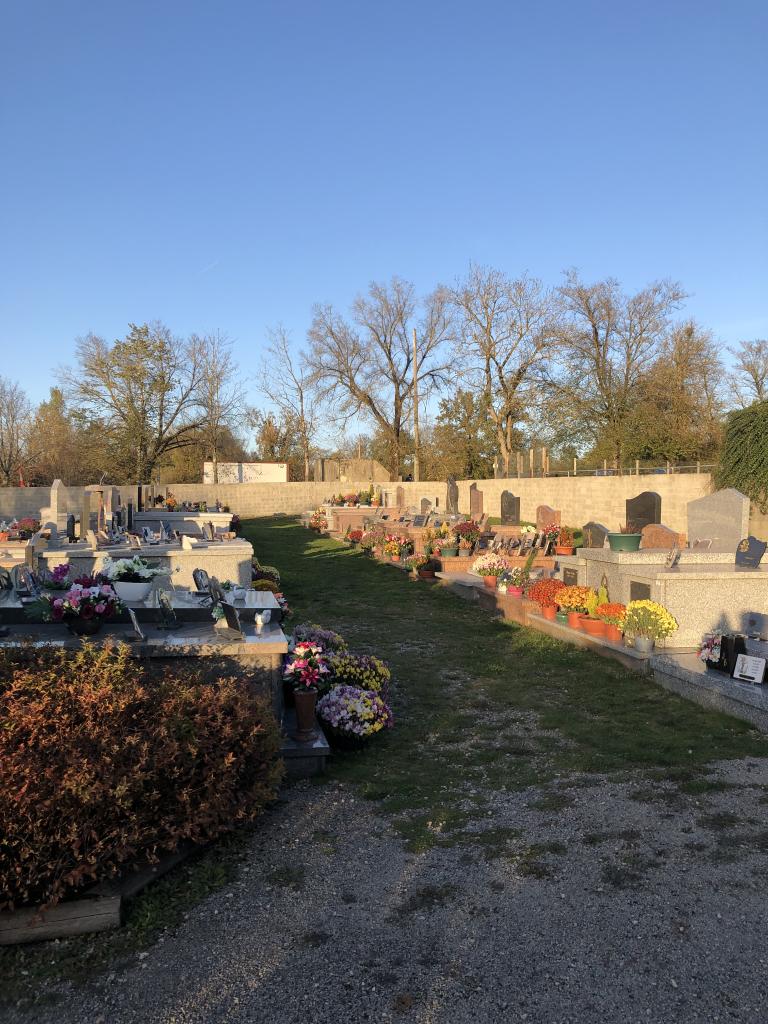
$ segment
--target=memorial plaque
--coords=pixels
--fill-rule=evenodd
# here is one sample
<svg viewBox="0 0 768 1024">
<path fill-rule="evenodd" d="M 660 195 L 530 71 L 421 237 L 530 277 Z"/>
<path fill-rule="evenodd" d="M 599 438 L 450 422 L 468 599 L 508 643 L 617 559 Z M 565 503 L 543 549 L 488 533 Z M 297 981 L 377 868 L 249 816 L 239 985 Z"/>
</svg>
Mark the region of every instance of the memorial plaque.
<svg viewBox="0 0 768 1024">
<path fill-rule="evenodd" d="M 209 592 L 210 588 L 210 578 L 206 570 L 201 568 L 195 568 L 192 574 L 195 585 L 198 592 Z"/>
<path fill-rule="evenodd" d="M 630 581 L 630 601 L 641 600 L 650 600 L 651 596 L 651 588 L 650 584 L 638 582 L 639 581 Z"/>
<path fill-rule="evenodd" d="M 641 531 L 642 537 L 640 547 L 645 550 L 653 549 L 660 550 L 670 550 L 681 547 L 684 543 L 684 536 L 661 524 L 652 523 L 644 527 Z"/>
<path fill-rule="evenodd" d="M 222 605 L 227 626 L 227 627 L 237 632 L 242 636 L 243 634 L 242 627 L 238 610 L 232 605 L 227 602 Z"/>
<path fill-rule="evenodd" d="M 740 541 L 736 551 L 735 561 L 736 567 L 747 568 L 757 568 L 759 565 L 766 550 L 767 544 L 750 535 L 750 536 Z"/>
<path fill-rule="evenodd" d="M 136 638 L 141 641 L 146 640 L 145 635 L 140 626 L 134 610 L 130 606 L 127 610 Z"/>
<path fill-rule="evenodd" d="M 455 479 L 452 475 L 447 478 L 447 495 L 446 510 L 448 514 L 458 514 L 458 487 Z"/>
<path fill-rule="evenodd" d="M 539 505 L 536 511 L 536 528 L 539 532 L 551 524 L 561 526 L 561 511 L 553 508 L 547 505 Z"/>
<path fill-rule="evenodd" d="M 655 492 L 645 491 L 631 499 L 627 499 L 625 504 L 626 516 L 626 522 L 634 527 L 636 532 L 642 532 L 643 528 L 651 524 L 661 524 L 661 496 Z"/>
<path fill-rule="evenodd" d="M 425 527 L 427 522 L 428 516 L 426 515 L 417 515 L 413 517 L 412 524 L 413 528 L 421 528 Z"/>
<path fill-rule="evenodd" d="M 709 539 L 711 550 L 733 552 L 749 531 L 750 500 L 745 495 L 733 488 L 728 488 L 687 503 L 687 536 L 693 546 L 697 540 Z"/>
<path fill-rule="evenodd" d="M 501 495 L 501 521 L 502 525 L 519 525 L 520 521 L 520 498 L 508 490 L 504 490 Z"/>
<path fill-rule="evenodd" d="M 578 570 L 574 568 L 567 568 L 563 570 L 563 581 L 566 586 L 574 586 L 578 585 Z"/>
<path fill-rule="evenodd" d="M 177 628 L 179 624 L 175 611 L 167 594 L 162 591 L 157 591 L 159 616 L 158 628 L 168 630 Z"/>
<path fill-rule="evenodd" d="M 593 549 L 602 549 L 605 545 L 609 531 L 607 527 L 597 522 L 592 521 L 582 526 L 582 539 L 583 547 Z"/>
<path fill-rule="evenodd" d="M 470 486 L 469 490 L 470 510 L 470 518 L 477 523 L 483 514 L 483 494 L 478 488 L 477 483 L 473 482 Z"/>
</svg>

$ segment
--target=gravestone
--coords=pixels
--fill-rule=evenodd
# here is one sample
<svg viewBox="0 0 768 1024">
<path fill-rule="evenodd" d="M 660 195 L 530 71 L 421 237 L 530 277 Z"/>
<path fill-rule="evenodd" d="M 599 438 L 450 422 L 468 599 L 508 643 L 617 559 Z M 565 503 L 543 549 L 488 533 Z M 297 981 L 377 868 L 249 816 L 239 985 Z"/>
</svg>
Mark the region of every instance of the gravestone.
<svg viewBox="0 0 768 1024">
<path fill-rule="evenodd" d="M 453 476 L 447 477 L 447 495 L 446 510 L 448 514 L 458 514 L 458 499 L 459 495 L 457 483 Z"/>
<path fill-rule="evenodd" d="M 732 552 L 749 532 L 750 501 L 745 495 L 733 488 L 727 488 L 687 503 L 687 529 L 689 542 L 694 545 L 697 540 L 711 540 L 711 550 Z"/>
<path fill-rule="evenodd" d="M 87 533 L 91 528 L 91 493 L 84 489 L 82 497 L 80 520 L 80 529 L 79 534 L 80 540 L 85 540 Z"/>
<path fill-rule="evenodd" d="M 735 558 L 735 563 L 737 567 L 748 568 L 757 568 L 759 565 L 768 545 L 753 536 L 741 540 L 737 548 Z"/>
<path fill-rule="evenodd" d="M 399 508 L 405 505 L 405 492 L 403 486 L 397 486 L 395 493 L 395 505 Z"/>
<path fill-rule="evenodd" d="M 66 525 L 66 531 L 68 543 L 76 543 L 75 526 L 75 517 L 73 513 L 69 513 L 67 516 Z"/>
<path fill-rule="evenodd" d="M 609 531 L 603 524 L 592 521 L 582 526 L 582 531 L 583 545 L 585 548 L 600 549 L 604 547 Z"/>
<path fill-rule="evenodd" d="M 477 484 L 473 482 L 470 486 L 469 492 L 470 504 L 470 518 L 476 522 L 478 522 L 483 513 L 483 493 L 478 489 Z"/>
<path fill-rule="evenodd" d="M 652 523 L 644 527 L 641 532 L 642 537 L 640 547 L 645 550 L 650 549 L 659 549 L 670 550 L 681 547 L 684 543 L 684 536 L 661 524 L 656 524 Z"/>
<path fill-rule="evenodd" d="M 661 524 L 661 496 L 655 492 L 645 491 L 633 498 L 626 500 L 626 522 L 634 527 L 636 532 L 641 532 L 648 524 Z"/>
<path fill-rule="evenodd" d="M 420 513 L 423 515 L 427 515 L 431 512 L 432 508 L 432 503 L 430 499 L 426 498 L 422 498 L 420 504 Z"/>
<path fill-rule="evenodd" d="M 508 490 L 503 490 L 501 496 L 501 521 L 502 525 L 519 525 L 520 521 L 520 497 L 516 496 Z"/>
<path fill-rule="evenodd" d="M 538 532 L 551 524 L 561 526 L 561 511 L 553 508 L 547 505 L 539 505 L 536 511 L 536 528 Z"/>
</svg>

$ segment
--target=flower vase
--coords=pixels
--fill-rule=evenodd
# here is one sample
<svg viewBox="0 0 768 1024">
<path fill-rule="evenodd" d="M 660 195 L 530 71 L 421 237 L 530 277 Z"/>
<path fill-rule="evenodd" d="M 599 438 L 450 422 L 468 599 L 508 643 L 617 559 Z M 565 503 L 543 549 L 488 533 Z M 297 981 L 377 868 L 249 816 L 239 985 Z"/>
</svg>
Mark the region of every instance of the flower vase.
<svg viewBox="0 0 768 1024">
<path fill-rule="evenodd" d="M 496 589 L 497 585 L 497 578 L 494 574 L 489 576 L 483 576 L 482 578 L 485 586 L 490 589 Z"/>
<path fill-rule="evenodd" d="M 79 617 L 67 620 L 66 624 L 69 631 L 73 634 L 79 636 L 95 636 L 100 630 L 104 620 L 98 616 L 94 616 L 93 618 L 87 619 Z"/>
<path fill-rule="evenodd" d="M 144 582 L 128 582 L 115 580 L 112 585 L 118 597 L 122 602 L 135 603 L 145 601 L 152 589 L 153 581 L 151 580 Z"/>
<path fill-rule="evenodd" d="M 297 730 L 293 737 L 300 742 L 308 742 L 314 739 L 316 735 L 316 723 L 315 710 L 317 699 L 317 691 L 313 689 L 296 690 L 294 692 L 294 699 L 296 712 Z"/>
</svg>

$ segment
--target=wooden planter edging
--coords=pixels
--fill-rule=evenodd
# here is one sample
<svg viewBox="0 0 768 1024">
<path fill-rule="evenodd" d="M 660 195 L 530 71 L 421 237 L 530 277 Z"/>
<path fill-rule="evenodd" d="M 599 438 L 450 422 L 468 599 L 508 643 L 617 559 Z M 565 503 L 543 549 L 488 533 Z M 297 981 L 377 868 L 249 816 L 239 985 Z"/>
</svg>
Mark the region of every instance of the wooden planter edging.
<svg viewBox="0 0 768 1024">
<path fill-rule="evenodd" d="M 147 865 L 138 871 L 129 873 L 113 881 L 98 883 L 75 898 L 57 904 L 42 913 L 38 907 L 30 907 L 11 912 L 0 912 L 0 946 L 42 941 L 79 934 L 116 929 L 122 925 L 124 904 L 152 882 L 166 873 L 195 851 L 204 848 L 190 843 L 163 858 L 157 865 Z"/>
</svg>

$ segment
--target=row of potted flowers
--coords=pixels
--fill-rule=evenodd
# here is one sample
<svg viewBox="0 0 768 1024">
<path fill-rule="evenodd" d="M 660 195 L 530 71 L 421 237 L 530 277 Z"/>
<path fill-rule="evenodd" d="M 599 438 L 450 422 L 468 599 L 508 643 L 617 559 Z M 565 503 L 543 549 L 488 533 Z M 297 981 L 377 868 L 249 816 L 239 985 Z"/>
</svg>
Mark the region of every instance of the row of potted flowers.
<svg viewBox="0 0 768 1024">
<path fill-rule="evenodd" d="M 329 503 L 334 506 L 347 507 L 367 506 L 374 507 L 379 507 L 381 502 L 380 493 L 372 484 L 369 488 L 359 492 L 341 493 L 330 498 Z"/>
<path fill-rule="evenodd" d="M 27 540 L 40 529 L 41 524 L 39 519 L 32 517 L 24 517 L 21 519 L 14 519 L 9 522 L 4 521 L 0 522 L 0 543 L 4 543 L 10 540 Z"/>
<path fill-rule="evenodd" d="M 291 641 L 291 647 L 284 664 L 283 676 L 286 686 L 286 702 L 295 706 L 297 721 L 297 740 L 308 741 L 314 737 L 315 715 L 319 719 L 331 745 L 342 750 L 360 749 L 377 733 L 394 726 L 394 718 L 388 702 L 391 673 L 385 662 L 373 655 L 361 655 L 350 651 L 346 642 L 340 634 L 313 624 L 296 625 Z"/>
</svg>

